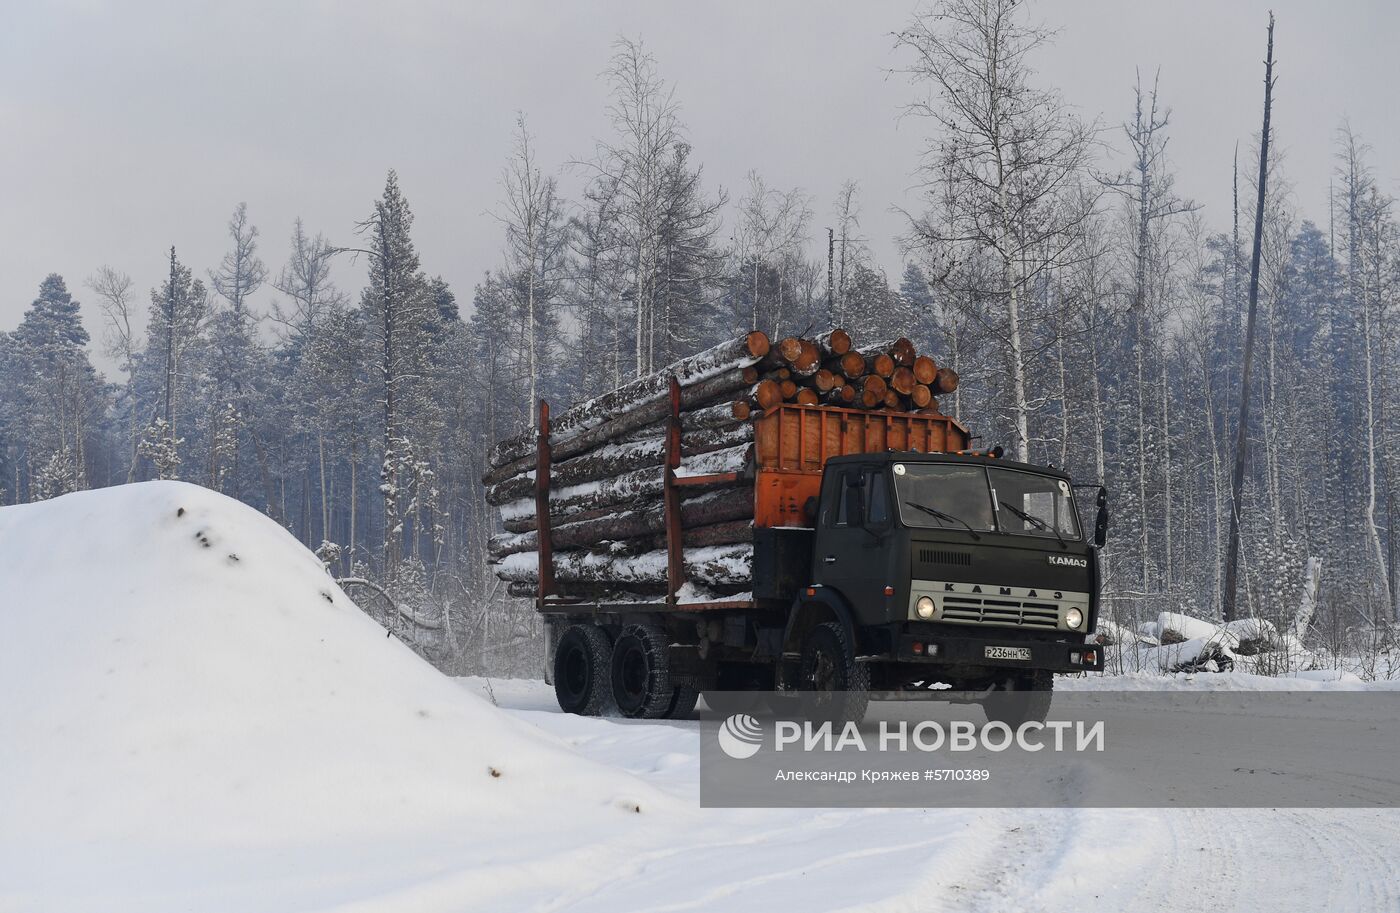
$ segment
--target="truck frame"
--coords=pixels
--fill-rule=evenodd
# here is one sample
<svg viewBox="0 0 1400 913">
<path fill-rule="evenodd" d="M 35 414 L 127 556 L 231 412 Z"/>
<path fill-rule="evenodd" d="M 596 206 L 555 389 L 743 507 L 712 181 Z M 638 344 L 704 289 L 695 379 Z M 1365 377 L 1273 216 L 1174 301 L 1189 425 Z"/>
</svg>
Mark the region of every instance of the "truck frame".
<svg viewBox="0 0 1400 913">
<path fill-rule="evenodd" d="M 686 601 L 680 504 L 681 489 L 736 480 L 738 476 L 680 476 L 681 388 L 672 379 L 664 472 L 667 595 L 662 601 L 590 602 L 561 595 L 554 581 L 548 501 L 551 465 L 548 403 L 541 401 L 535 481 L 539 565 L 537 607 L 547 622 L 547 665 L 562 710 L 593 715 L 614 707 L 623 717 L 677 718 L 692 713 L 701 690 L 714 710 L 731 692 L 815 691 L 820 712 L 834 719 L 860 719 L 870 699 L 979 700 L 990 718 L 1013 723 L 1046 716 L 1054 674 L 1103 670 L 1102 652 L 1085 637 L 1095 629 L 1099 604 L 1099 553 L 1108 523 L 1105 491 L 1098 488 L 1094 539 L 1082 535 L 1071 477 L 1059 470 L 1003 460 L 1000 451 L 971 451 L 969 431 L 952 417 L 784 404 L 755 421 L 753 590 L 744 596 L 710 601 Z M 961 498 L 973 520 L 922 501 L 929 498 Z"/>
</svg>

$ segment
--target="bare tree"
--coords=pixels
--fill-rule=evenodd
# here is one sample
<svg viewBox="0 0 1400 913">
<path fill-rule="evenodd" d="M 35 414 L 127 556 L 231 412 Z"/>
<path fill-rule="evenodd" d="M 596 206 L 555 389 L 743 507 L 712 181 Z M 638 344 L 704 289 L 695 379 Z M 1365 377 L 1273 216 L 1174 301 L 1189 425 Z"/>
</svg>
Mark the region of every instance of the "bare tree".
<svg viewBox="0 0 1400 913">
<path fill-rule="evenodd" d="M 748 191 L 739 202 L 739 229 L 736 239 L 740 264 L 748 267 L 751 272 L 752 290 L 752 327 L 760 327 L 760 269 L 770 263 L 778 265 L 779 277 L 776 305 L 772 318 L 772 325 L 776 330 L 782 318 L 782 290 L 785 266 L 794 256 L 807 236 L 807 229 L 812 215 L 807 194 L 799 188 L 783 191 L 769 187 L 757 172 L 752 170 L 747 174 Z"/>
<path fill-rule="evenodd" d="M 1259 285 L 1259 273 L 1267 188 L 1273 77 L 1273 47 L 1274 17 L 1270 12 L 1265 67 L 1265 95 L 1263 121 L 1260 143 L 1260 159 L 1254 237 L 1250 278 L 1245 343 L 1241 374 L 1241 394 L 1233 479 L 1225 588 L 1222 598 L 1222 614 L 1226 621 L 1235 620 L 1240 541 L 1240 518 L 1246 461 L 1248 457 L 1251 372 Z"/>
<path fill-rule="evenodd" d="M 536 161 L 532 143 L 523 115 L 518 115 L 516 125 L 514 150 L 501 178 L 505 194 L 505 210 L 497 217 L 506 227 L 508 271 L 519 290 L 524 371 L 528 378 L 527 420 L 533 425 L 537 418 L 538 383 L 541 373 L 541 328 L 545 309 L 553 307 L 562 275 L 563 258 L 567 249 L 561 202 L 557 195 L 555 178 L 544 177 Z"/>
<path fill-rule="evenodd" d="M 218 270 L 211 270 L 209 274 L 213 290 L 228 301 L 235 314 L 241 318 L 246 313 L 248 298 L 259 289 L 267 278 L 267 269 L 256 253 L 258 229 L 249 223 L 246 203 L 239 202 L 228 224 L 229 234 L 233 241 L 233 247 L 223 258 Z"/>
<path fill-rule="evenodd" d="M 1367 548 L 1372 558 L 1372 599 L 1390 610 L 1392 599 L 1377 519 L 1378 414 L 1381 407 L 1381 391 L 1377 382 L 1379 356 L 1378 329 L 1382 314 L 1380 290 L 1380 225 L 1388 202 L 1380 199 L 1370 170 L 1366 163 L 1368 148 L 1353 131 L 1349 123 L 1344 122 L 1338 132 L 1338 174 L 1341 184 L 1346 250 L 1344 285 L 1347 303 L 1358 321 L 1362 356 L 1362 387 L 1365 433 L 1365 468 L 1366 496 L 1363 512 Z"/>
<path fill-rule="evenodd" d="M 134 482 L 138 460 L 139 416 L 134 389 L 135 361 L 142 348 L 141 334 L 133 326 L 132 278 L 110 266 L 103 265 L 84 284 L 97 295 L 104 319 L 103 342 L 105 353 L 118 360 L 122 371 L 126 374 L 129 397 L 129 421 L 130 449 L 127 476 L 127 483 Z"/>
<path fill-rule="evenodd" d="M 635 373 L 639 376 L 654 369 L 650 343 L 660 250 L 660 238 L 668 153 L 685 139 L 673 90 L 660 76 L 655 59 L 641 42 L 620 36 L 614 43 L 614 54 L 605 73 L 613 95 L 607 112 L 613 129 L 612 139 L 598 143 L 595 161 L 581 163 L 594 173 L 594 184 L 602 184 L 613 201 L 611 216 L 618 221 L 620 240 L 628 254 L 633 315 Z"/>
<path fill-rule="evenodd" d="M 1016 0 L 945 0 L 933 8 L 919 11 L 895 41 L 914 55 L 914 62 L 903 71 L 928 94 L 910 106 L 910 113 L 931 119 L 939 130 L 921 166 L 925 181 L 945 212 L 913 221 L 915 237 L 956 261 L 959 245 L 989 251 L 999 264 L 998 285 L 986 291 L 1004 304 L 1003 344 L 1011 386 L 1011 406 L 1017 459 L 1029 460 L 1031 402 L 1028 391 L 1026 306 L 1029 287 L 1045 272 L 1074 261 L 1077 236 L 1094 210 L 1093 197 L 1071 192 L 1088 165 L 1096 129 L 1070 114 L 1056 92 L 1031 87 L 1029 56 L 1050 37 L 1048 31 L 1018 22 Z"/>
<path fill-rule="evenodd" d="M 307 236 L 301 219 L 297 218 L 294 224 L 291 253 L 287 262 L 271 286 L 290 300 L 289 307 L 274 301 L 270 318 L 304 341 L 313 334 L 328 312 L 346 305 L 348 299 L 331 282 L 331 264 L 336 249 L 319 233 L 313 238 Z"/>
<path fill-rule="evenodd" d="M 1159 72 L 1150 89 L 1145 91 L 1139 74 L 1134 86 L 1134 117 L 1121 126 L 1132 154 L 1131 168 L 1125 173 L 1103 180 L 1104 186 L 1122 197 L 1129 208 L 1129 223 L 1133 239 L 1129 255 L 1132 277 L 1131 312 L 1133 331 L 1136 456 L 1136 502 L 1140 513 L 1138 528 L 1143 589 L 1147 589 L 1150 568 L 1148 535 L 1154 524 L 1148 518 L 1149 455 L 1147 393 L 1152 387 L 1146 375 L 1150 287 L 1166 279 L 1161 246 L 1153 242 L 1160 227 L 1164 229 L 1172 218 L 1197 210 L 1197 204 L 1174 193 L 1174 176 L 1166 166 L 1167 133 L 1172 111 L 1159 105 Z M 1170 503 L 1164 511 L 1165 529 L 1170 530 Z M 1169 435 L 1164 435 L 1164 445 L 1169 444 Z"/>
<path fill-rule="evenodd" d="M 835 240 L 838 245 L 836 291 L 832 318 L 837 326 L 844 318 L 846 299 L 848 264 L 851 259 L 859 257 L 863 252 L 860 240 L 853 238 L 853 233 L 859 229 L 861 211 L 858 196 L 859 184 L 853 180 L 845 180 L 838 191 L 835 206 L 836 223 Z"/>
</svg>

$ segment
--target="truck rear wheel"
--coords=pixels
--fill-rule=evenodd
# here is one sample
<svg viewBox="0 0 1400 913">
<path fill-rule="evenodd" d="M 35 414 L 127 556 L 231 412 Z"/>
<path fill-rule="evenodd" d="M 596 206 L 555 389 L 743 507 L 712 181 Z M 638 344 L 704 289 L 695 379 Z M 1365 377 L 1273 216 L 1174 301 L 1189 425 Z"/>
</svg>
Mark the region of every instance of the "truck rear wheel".
<svg viewBox="0 0 1400 913">
<path fill-rule="evenodd" d="M 659 625 L 633 625 L 625 626 L 613 646 L 611 669 L 612 695 L 620 713 L 625 717 L 654 719 L 665 717 L 672 708 L 675 689 L 671 680 L 669 665 L 669 639 Z"/>
<path fill-rule="evenodd" d="M 1043 723 L 1048 717 L 1053 695 L 1054 675 L 1043 671 L 1016 676 L 1003 682 L 981 701 L 988 722 L 1001 722 L 1014 729 L 1027 722 L 1033 721 Z"/>
<path fill-rule="evenodd" d="M 855 661 L 853 647 L 843 626 L 835 621 L 816 625 L 808 634 L 802 647 L 799 690 L 812 692 L 812 713 L 818 720 L 835 722 L 862 721 L 868 706 L 870 682 L 868 667 Z"/>
<path fill-rule="evenodd" d="M 582 715 L 599 715 L 608 697 L 612 647 L 604 630 L 593 624 L 574 624 L 565 629 L 560 636 L 555 649 L 553 669 L 554 688 L 560 708 L 565 712 Z"/>
<path fill-rule="evenodd" d="M 692 685 L 682 685 L 674 688 L 671 702 L 664 716 L 669 719 L 685 719 L 693 715 L 699 698 L 699 693 Z"/>
</svg>

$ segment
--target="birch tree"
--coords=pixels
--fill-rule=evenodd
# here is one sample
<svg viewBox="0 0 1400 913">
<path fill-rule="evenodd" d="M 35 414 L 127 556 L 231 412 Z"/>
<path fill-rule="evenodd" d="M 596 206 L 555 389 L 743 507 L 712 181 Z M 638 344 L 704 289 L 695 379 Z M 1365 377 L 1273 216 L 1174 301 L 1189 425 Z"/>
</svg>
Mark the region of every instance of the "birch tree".
<svg viewBox="0 0 1400 913">
<path fill-rule="evenodd" d="M 513 151 L 501 179 L 505 195 L 504 210 L 496 217 L 505 226 L 507 271 L 518 291 L 518 309 L 524 357 L 521 370 L 528 379 L 524 405 L 526 422 L 532 426 L 536 423 L 540 376 L 544 371 L 550 337 L 543 329 L 552 319 L 564 274 L 567 238 L 561 203 L 554 178 L 542 175 L 524 119 L 521 114 L 517 117 Z"/>
<path fill-rule="evenodd" d="M 998 265 L 997 285 L 984 291 L 998 298 L 1005 322 L 1000 333 L 1009 379 L 1014 453 L 1019 460 L 1029 460 L 1031 405 L 1027 350 L 1030 331 L 1026 308 L 1029 289 L 1042 273 L 1073 261 L 1076 237 L 1093 211 L 1092 201 L 1070 192 L 1088 165 L 1095 131 L 1068 112 L 1058 93 L 1031 85 L 1030 55 L 1048 40 L 1049 32 L 1020 21 L 1016 0 L 944 0 L 932 8 L 919 11 L 895 40 L 914 60 L 903 70 L 924 96 L 909 107 L 910 112 L 933 122 L 936 131 L 921 166 L 925 182 L 944 205 L 944 214 L 914 220 L 913 232 L 923 243 L 942 249 L 966 243 L 991 253 Z"/>
<path fill-rule="evenodd" d="M 797 188 L 784 191 L 770 187 L 757 172 L 751 170 L 747 176 L 747 191 L 739 202 L 739 225 L 736 241 L 739 267 L 748 274 L 750 282 L 751 327 L 780 330 L 786 268 L 805 239 L 811 215 L 808 194 Z M 762 309 L 760 275 L 765 267 L 773 267 L 777 274 L 776 287 L 769 312 Z"/>
<path fill-rule="evenodd" d="M 140 435 L 136 388 L 136 362 L 143 349 L 142 334 L 136 329 L 134 321 L 133 281 L 130 276 L 104 264 L 84 283 L 96 295 L 103 318 L 102 338 L 105 353 L 116 360 L 125 377 L 124 396 L 127 419 L 126 426 L 129 446 L 126 477 L 127 484 L 135 481 L 138 461 L 137 446 Z"/>
<path fill-rule="evenodd" d="M 594 184 L 602 184 L 602 194 L 614 200 L 610 215 L 617 220 L 619 240 L 626 253 L 629 290 L 631 300 L 634 374 L 639 377 L 655 368 L 650 329 L 653 323 L 667 154 L 685 138 L 673 89 L 660 75 L 655 59 L 641 42 L 621 37 L 614 42 L 614 54 L 605 73 L 611 92 L 608 115 L 613 135 L 598 144 L 594 161 L 583 164 L 592 172 Z"/>
</svg>

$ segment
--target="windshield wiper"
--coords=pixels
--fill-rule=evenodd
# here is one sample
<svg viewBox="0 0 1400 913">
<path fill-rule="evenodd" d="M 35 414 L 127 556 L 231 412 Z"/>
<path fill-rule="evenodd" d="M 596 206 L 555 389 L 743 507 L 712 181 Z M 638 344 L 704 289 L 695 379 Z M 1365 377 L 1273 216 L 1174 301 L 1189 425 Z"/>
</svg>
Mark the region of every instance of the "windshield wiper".
<svg viewBox="0 0 1400 913">
<path fill-rule="evenodd" d="M 1000 505 L 1011 511 L 1024 521 L 1033 525 L 1039 529 L 1050 532 L 1054 535 L 1062 546 L 1066 546 L 1066 542 L 1057 529 L 1040 518 L 1021 509 L 1003 500 L 999 500 Z"/>
<path fill-rule="evenodd" d="M 905 501 L 907 505 L 920 510 L 942 521 L 947 521 L 960 524 L 968 530 L 975 540 L 980 540 L 981 536 L 972 526 L 962 519 L 927 505 L 911 501 Z"/>
</svg>

